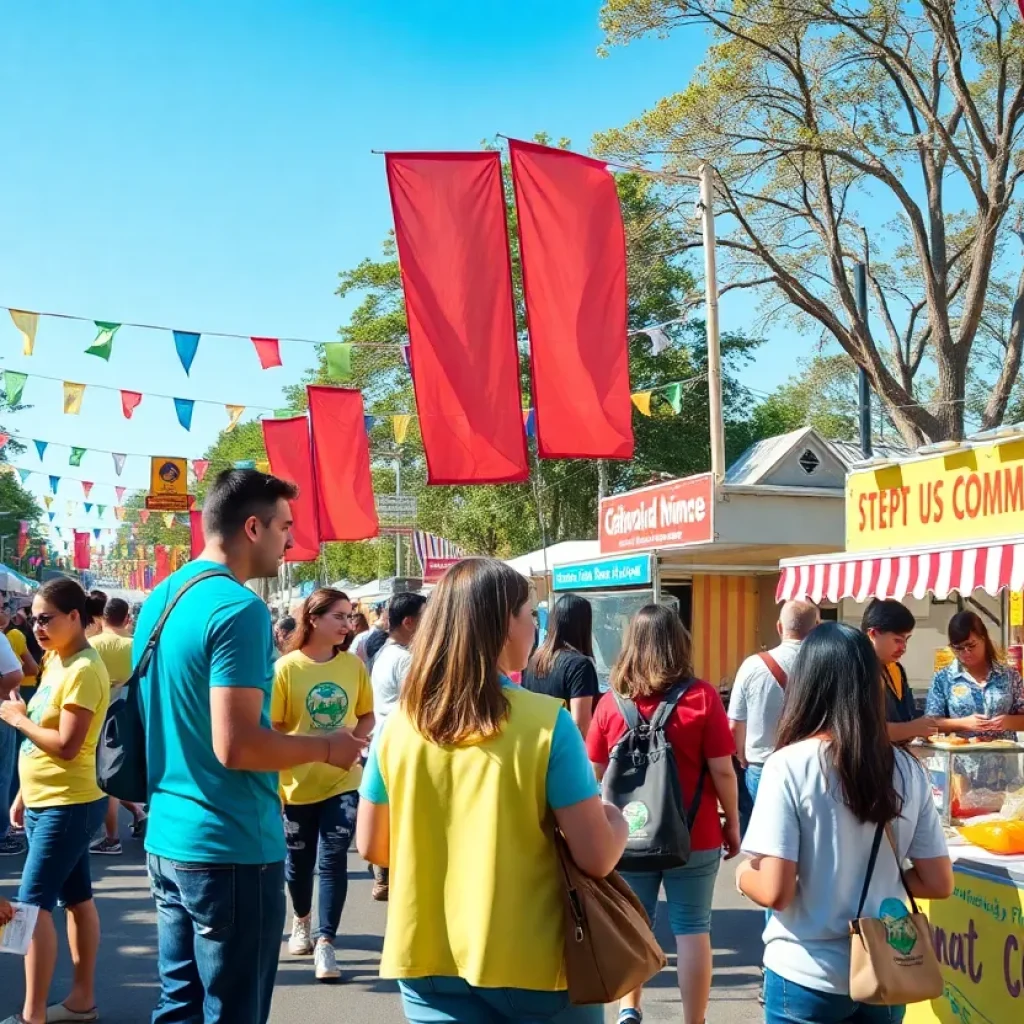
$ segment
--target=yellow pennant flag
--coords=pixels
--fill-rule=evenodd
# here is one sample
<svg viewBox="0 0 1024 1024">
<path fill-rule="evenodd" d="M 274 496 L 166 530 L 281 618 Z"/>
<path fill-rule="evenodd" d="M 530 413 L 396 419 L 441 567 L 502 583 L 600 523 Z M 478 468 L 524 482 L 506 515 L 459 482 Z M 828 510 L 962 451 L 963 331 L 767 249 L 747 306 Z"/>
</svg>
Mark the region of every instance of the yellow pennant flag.
<svg viewBox="0 0 1024 1024">
<path fill-rule="evenodd" d="M 116 519 L 119 521 L 124 521 L 126 512 L 125 508 L 122 506 L 115 506 L 114 510 Z"/>
<path fill-rule="evenodd" d="M 32 356 L 38 324 L 38 313 L 12 309 L 9 310 L 12 321 L 23 337 L 23 356 Z"/>
<path fill-rule="evenodd" d="M 171 529 L 175 524 L 175 513 L 171 512 L 163 513 L 163 521 L 166 528 Z"/>
<path fill-rule="evenodd" d="M 403 414 L 401 415 L 396 415 L 392 417 L 394 435 L 396 443 L 401 444 L 405 441 L 412 418 L 411 414 Z"/>
<path fill-rule="evenodd" d="M 63 405 L 64 413 L 76 415 L 80 413 L 81 407 L 86 385 L 64 381 L 63 386 Z"/>
<path fill-rule="evenodd" d="M 232 431 L 237 425 L 241 417 L 245 410 L 245 406 L 227 404 L 225 407 L 229 417 L 229 425 L 225 428 L 227 432 Z"/>
<path fill-rule="evenodd" d="M 632 393 L 631 397 L 633 403 L 642 415 L 651 417 L 651 405 L 652 391 Z"/>
<path fill-rule="evenodd" d="M 257 460 L 256 463 L 256 468 L 260 473 L 270 474 L 270 465 L 269 461 L 265 460 Z"/>
<path fill-rule="evenodd" d="M 51 507 L 54 499 L 50 496 L 45 496 L 43 500 L 46 508 L 48 511 Z"/>
</svg>

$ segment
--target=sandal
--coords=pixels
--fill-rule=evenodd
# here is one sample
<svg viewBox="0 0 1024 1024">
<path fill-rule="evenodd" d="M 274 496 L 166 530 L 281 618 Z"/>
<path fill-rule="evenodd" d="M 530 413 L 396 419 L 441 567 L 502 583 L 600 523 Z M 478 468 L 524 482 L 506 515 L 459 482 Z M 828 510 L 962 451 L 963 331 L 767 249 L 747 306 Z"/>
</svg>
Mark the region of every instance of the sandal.
<svg viewBox="0 0 1024 1024">
<path fill-rule="evenodd" d="M 46 1018 L 47 1024 L 92 1024 L 100 1019 L 97 1007 L 85 1011 L 73 1011 L 61 1003 L 47 1007 Z"/>
</svg>

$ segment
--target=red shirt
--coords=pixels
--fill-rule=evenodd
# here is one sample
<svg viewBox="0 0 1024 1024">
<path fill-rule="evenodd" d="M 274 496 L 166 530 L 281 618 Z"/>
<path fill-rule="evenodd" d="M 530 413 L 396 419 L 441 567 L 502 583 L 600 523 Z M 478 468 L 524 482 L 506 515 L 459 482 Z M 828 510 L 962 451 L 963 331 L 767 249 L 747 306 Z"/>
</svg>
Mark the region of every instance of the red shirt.
<svg viewBox="0 0 1024 1024">
<path fill-rule="evenodd" d="M 691 807 L 701 768 L 709 758 L 733 756 L 735 749 L 725 709 L 717 691 L 708 683 L 699 680 L 690 685 L 678 703 L 666 727 L 666 736 L 672 746 L 678 768 L 685 809 Z M 611 750 L 626 732 L 626 724 L 611 693 L 606 693 L 599 701 L 587 737 L 588 754 L 593 764 L 608 765 Z M 710 777 L 707 773 L 700 805 L 691 834 L 691 848 L 696 851 L 716 849 L 722 845 L 722 833 L 717 807 L 717 795 Z M 650 719 L 662 698 L 658 696 L 640 698 L 635 702 L 645 718 Z"/>
</svg>

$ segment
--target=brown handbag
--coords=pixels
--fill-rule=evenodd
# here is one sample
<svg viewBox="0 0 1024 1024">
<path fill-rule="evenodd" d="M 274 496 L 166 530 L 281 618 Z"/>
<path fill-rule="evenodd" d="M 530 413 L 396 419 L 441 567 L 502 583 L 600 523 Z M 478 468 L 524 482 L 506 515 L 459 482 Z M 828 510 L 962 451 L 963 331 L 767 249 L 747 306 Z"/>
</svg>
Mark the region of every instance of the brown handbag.
<svg viewBox="0 0 1024 1024">
<path fill-rule="evenodd" d="M 554 841 L 562 871 L 565 930 L 565 963 L 569 997 L 572 1004 L 608 1004 L 645 983 L 666 966 L 667 960 L 652 931 L 650 922 L 640 901 L 615 870 L 604 879 L 595 879 L 583 873 L 575 863 L 562 834 L 555 829 Z"/>
<path fill-rule="evenodd" d="M 854 1001 L 871 1005 L 900 1006 L 939 998 L 943 994 L 944 985 L 939 964 L 934 949 L 929 923 L 918 907 L 907 885 L 890 825 L 878 824 L 856 917 L 851 923 L 850 997 Z M 912 913 L 904 918 L 861 918 L 884 832 L 893 850 L 903 887 L 910 901 Z"/>
</svg>

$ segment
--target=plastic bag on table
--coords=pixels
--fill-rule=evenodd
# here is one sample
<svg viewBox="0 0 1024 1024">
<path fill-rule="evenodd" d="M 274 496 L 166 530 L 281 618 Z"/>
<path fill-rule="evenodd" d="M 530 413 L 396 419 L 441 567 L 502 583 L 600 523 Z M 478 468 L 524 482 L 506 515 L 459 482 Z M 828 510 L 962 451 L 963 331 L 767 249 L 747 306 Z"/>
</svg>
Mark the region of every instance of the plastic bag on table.
<svg viewBox="0 0 1024 1024">
<path fill-rule="evenodd" d="M 1002 818 L 1012 821 L 1024 821 L 1024 786 L 1023 788 L 1013 791 L 1007 792 L 1000 813 Z"/>
<path fill-rule="evenodd" d="M 1002 855 L 1011 855 L 1024 854 L 1024 821 L 1004 821 L 981 824 L 976 824 L 960 827 L 959 832 L 967 841 L 991 852 Z"/>
</svg>

